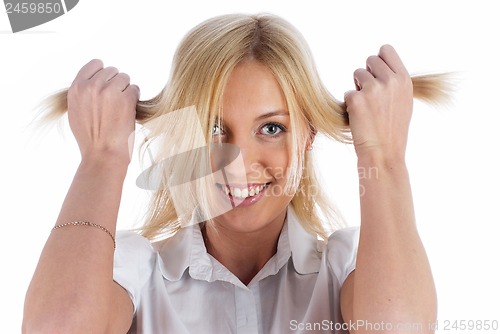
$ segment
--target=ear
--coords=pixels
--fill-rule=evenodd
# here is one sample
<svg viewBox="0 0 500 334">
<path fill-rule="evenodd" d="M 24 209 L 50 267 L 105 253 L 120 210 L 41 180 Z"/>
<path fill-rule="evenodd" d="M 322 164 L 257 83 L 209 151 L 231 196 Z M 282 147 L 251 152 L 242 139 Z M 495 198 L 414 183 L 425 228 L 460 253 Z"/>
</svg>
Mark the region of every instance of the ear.
<svg viewBox="0 0 500 334">
<path fill-rule="evenodd" d="M 317 130 L 314 126 L 310 124 L 309 127 L 309 135 L 306 144 L 306 149 L 308 150 L 312 150 L 312 146 L 316 135 L 317 134 Z"/>
</svg>

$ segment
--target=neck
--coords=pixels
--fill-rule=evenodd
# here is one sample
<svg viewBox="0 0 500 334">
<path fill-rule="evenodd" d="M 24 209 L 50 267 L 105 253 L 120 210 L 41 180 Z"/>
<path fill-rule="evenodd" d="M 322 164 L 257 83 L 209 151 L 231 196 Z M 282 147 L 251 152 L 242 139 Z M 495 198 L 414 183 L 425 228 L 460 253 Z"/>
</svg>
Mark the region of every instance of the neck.
<svg viewBox="0 0 500 334">
<path fill-rule="evenodd" d="M 230 224 L 223 224 L 214 220 L 214 224 L 205 224 L 202 230 L 207 252 L 215 258 L 237 277 L 243 284 L 248 285 L 253 278 L 264 266 L 277 251 L 278 240 L 286 215 L 286 210 L 262 228 L 258 230 L 249 232 L 245 231 L 237 231 L 226 227 Z"/>
</svg>

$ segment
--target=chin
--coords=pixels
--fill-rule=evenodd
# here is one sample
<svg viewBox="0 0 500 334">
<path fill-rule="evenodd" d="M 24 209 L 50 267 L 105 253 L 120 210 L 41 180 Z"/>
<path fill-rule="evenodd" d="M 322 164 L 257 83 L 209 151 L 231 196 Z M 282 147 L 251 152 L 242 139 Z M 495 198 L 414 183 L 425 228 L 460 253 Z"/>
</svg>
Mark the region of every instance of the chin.
<svg viewBox="0 0 500 334">
<path fill-rule="evenodd" d="M 237 207 L 214 219 L 218 225 L 222 225 L 226 228 L 240 232 L 247 232 L 245 233 L 255 232 L 264 229 L 270 225 L 276 223 L 281 225 L 282 221 L 276 219 L 285 211 L 290 200 L 286 201 L 278 200 L 278 198 L 272 200 L 280 203 L 266 203 L 263 201 L 254 205 L 245 207 Z"/>
</svg>

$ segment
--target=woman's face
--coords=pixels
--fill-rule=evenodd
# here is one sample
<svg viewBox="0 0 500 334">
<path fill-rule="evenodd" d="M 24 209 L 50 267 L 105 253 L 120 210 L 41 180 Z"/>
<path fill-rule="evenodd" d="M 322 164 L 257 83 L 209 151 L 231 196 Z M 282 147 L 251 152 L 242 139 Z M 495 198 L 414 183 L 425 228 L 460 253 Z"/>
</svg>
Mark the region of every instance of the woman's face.
<svg viewBox="0 0 500 334">
<path fill-rule="evenodd" d="M 231 202 L 233 209 L 214 219 L 217 223 L 221 223 L 224 227 L 243 232 L 257 231 L 273 223 L 279 224 L 283 222 L 287 206 L 293 196 L 285 191 L 287 169 L 289 162 L 288 146 L 291 140 L 290 127 L 290 118 L 281 88 L 270 70 L 264 65 L 254 60 L 247 60 L 237 65 L 231 74 L 224 93 L 222 119 L 221 126 L 214 126 L 213 141 L 236 145 L 240 150 L 243 164 L 230 164 L 223 169 L 227 177 L 217 179 L 217 187 L 224 201 Z"/>
</svg>

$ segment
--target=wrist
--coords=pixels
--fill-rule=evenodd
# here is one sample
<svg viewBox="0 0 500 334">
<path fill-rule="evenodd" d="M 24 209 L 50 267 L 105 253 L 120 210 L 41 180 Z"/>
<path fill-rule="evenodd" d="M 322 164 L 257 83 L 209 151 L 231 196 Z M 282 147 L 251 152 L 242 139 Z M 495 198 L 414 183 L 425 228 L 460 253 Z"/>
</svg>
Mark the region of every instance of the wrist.
<svg viewBox="0 0 500 334">
<path fill-rule="evenodd" d="M 357 166 L 359 171 L 370 171 L 395 172 L 401 172 L 401 171 L 406 173 L 407 169 L 405 160 L 404 156 L 386 156 L 379 154 L 359 155 L 358 157 Z"/>
<path fill-rule="evenodd" d="M 399 166 L 405 164 L 405 147 L 399 147 L 399 145 L 389 145 L 375 145 L 369 146 L 355 147 L 358 160 L 358 164 L 365 165 L 395 165 Z"/>
<path fill-rule="evenodd" d="M 122 166 L 126 168 L 129 164 L 131 160 L 131 155 L 123 152 L 119 152 L 111 150 L 94 150 L 86 152 L 82 152 L 81 159 L 82 163 L 89 164 L 109 166 Z"/>
<path fill-rule="evenodd" d="M 79 166 L 79 170 L 84 172 L 95 173 L 104 173 L 110 176 L 116 175 L 116 176 L 121 178 L 125 178 L 128 168 L 129 162 L 123 159 L 111 157 L 108 155 L 104 157 L 102 156 L 95 155 L 91 156 L 88 156 L 82 159 Z"/>
</svg>

